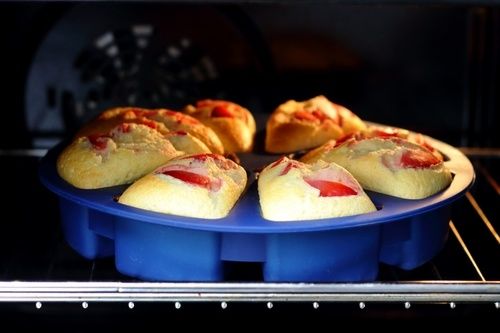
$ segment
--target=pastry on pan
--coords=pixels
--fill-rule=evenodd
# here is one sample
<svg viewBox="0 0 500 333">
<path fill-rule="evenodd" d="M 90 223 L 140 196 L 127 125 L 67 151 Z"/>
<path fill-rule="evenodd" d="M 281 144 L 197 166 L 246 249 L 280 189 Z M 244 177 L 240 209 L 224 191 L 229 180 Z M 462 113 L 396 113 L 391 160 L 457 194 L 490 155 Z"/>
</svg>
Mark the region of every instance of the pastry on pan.
<svg viewBox="0 0 500 333">
<path fill-rule="evenodd" d="M 115 127 L 105 134 L 93 134 L 78 137 L 62 152 L 57 161 L 57 169 L 60 176 L 75 187 L 86 189 L 95 189 L 129 183 L 153 170 L 160 165 L 182 153 L 177 151 L 166 137 L 159 132 L 145 125 L 132 123 L 123 123 Z"/>
<path fill-rule="evenodd" d="M 444 164 L 442 159 L 423 146 L 398 137 L 373 137 L 369 138 L 353 136 L 339 142 L 331 141 L 305 155 L 301 160 L 306 163 L 314 163 L 320 160 L 337 163 L 347 169 L 360 183 L 365 189 L 389 195 L 407 199 L 422 199 L 439 192 L 450 184 L 452 179 L 451 174 Z"/>
<path fill-rule="evenodd" d="M 222 100 L 213 100 L 207 99 L 196 102 L 194 106 L 190 105 L 185 108 L 186 113 L 199 120 L 204 124 L 214 130 L 222 142 L 225 152 L 233 153 L 242 152 L 248 152 L 252 150 L 256 128 L 255 120 L 249 110 L 235 103 Z"/>
<path fill-rule="evenodd" d="M 336 139 L 353 132 L 364 130 L 366 126 L 363 121 L 345 107 L 333 103 L 323 96 L 318 96 L 309 100 L 300 102 L 293 100 L 288 101 L 280 105 L 271 115 L 267 123 L 266 130 L 265 148 L 267 152 L 274 153 L 287 153 L 316 147 L 321 145 L 331 139 Z"/>
<path fill-rule="evenodd" d="M 376 210 L 374 205 L 353 176 L 343 168 L 334 163 L 328 163 L 321 161 L 310 165 L 284 157 L 267 166 L 259 175 L 258 184 L 259 197 L 262 214 L 265 219 L 276 221 L 309 220 L 355 215 L 371 212 Z"/>
<path fill-rule="evenodd" d="M 94 120 L 85 126 L 78 132 L 77 137 L 93 134 L 107 133 L 116 126 L 122 123 L 137 123 L 145 125 L 157 130 L 165 135 L 174 137 L 173 144 L 178 145 L 177 149 L 190 153 L 202 153 L 206 152 L 223 153 L 223 147 L 221 142 L 215 133 L 209 128 L 194 118 L 179 112 L 163 109 L 148 109 L 132 107 L 122 107 L 110 109 L 102 113 Z M 175 133 L 180 134 L 175 139 Z"/>
<path fill-rule="evenodd" d="M 424 135 L 419 133 L 411 132 L 405 129 L 392 127 L 388 126 L 378 125 L 369 125 L 366 129 L 360 132 L 354 133 L 351 135 L 355 135 L 357 139 L 375 137 L 384 138 L 395 137 L 405 139 L 409 141 L 420 145 L 427 149 L 434 155 L 439 159 L 443 160 L 443 157 L 440 152 L 433 147 L 427 140 Z M 350 137 L 348 135 L 339 139 L 337 142 L 346 140 Z"/>
<path fill-rule="evenodd" d="M 221 155 L 213 154 L 200 154 L 179 157 L 168 162 L 151 173 L 138 180 L 127 189 L 119 199 L 119 203 L 139 208 L 167 214 L 209 219 L 215 219 L 225 217 L 230 211 L 242 193 L 247 183 L 247 176 L 245 170 L 237 164 Z"/>
</svg>

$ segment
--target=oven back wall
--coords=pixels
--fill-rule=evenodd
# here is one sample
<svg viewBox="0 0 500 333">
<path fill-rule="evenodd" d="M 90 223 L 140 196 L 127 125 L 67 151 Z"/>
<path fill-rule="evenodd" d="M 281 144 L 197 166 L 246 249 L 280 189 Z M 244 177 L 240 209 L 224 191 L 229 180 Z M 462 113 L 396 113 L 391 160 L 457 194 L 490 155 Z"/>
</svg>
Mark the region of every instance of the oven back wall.
<svg viewBox="0 0 500 333">
<path fill-rule="evenodd" d="M 5 49 L 0 55 L 0 64 L 3 75 L 2 88 L 5 120 L 10 124 L 1 132 L 3 148 L 48 147 L 71 134 L 76 128 L 106 107 L 127 104 L 178 107 L 202 97 L 216 97 L 232 99 L 250 107 L 254 112 L 267 114 L 286 99 L 305 99 L 321 93 L 348 107 L 365 119 L 420 131 L 456 145 L 493 145 L 497 137 L 487 135 L 498 119 L 494 94 L 496 87 L 496 49 L 493 43 L 498 15 L 495 10 L 486 8 L 418 6 L 260 5 L 202 5 L 182 6 L 167 4 L 118 4 L 0 3 L 0 39 Z M 114 81 L 98 71 L 107 64 L 97 62 L 97 71 L 92 72 L 77 61 L 108 32 L 114 33 L 115 40 L 137 26 L 152 27 L 148 47 L 132 51 L 146 59 L 134 71 Z M 214 72 L 201 81 L 181 75 L 183 70 L 192 72 L 198 64 L 191 54 L 171 67 L 150 66 L 166 51 L 184 39 L 196 46 L 196 57 L 209 59 Z M 117 44 L 123 51 L 113 58 L 107 50 L 88 61 L 107 61 L 113 64 L 127 56 L 123 44 Z M 110 11 L 116 15 L 98 15 Z M 54 38 L 60 43 L 54 48 Z"/>
</svg>

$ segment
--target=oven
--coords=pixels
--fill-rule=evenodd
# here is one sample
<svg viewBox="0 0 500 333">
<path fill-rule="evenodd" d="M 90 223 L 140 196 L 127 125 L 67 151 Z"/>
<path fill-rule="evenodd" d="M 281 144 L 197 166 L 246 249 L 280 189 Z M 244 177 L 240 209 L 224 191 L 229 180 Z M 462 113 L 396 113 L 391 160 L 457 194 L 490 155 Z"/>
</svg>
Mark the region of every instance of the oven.
<svg viewBox="0 0 500 333">
<path fill-rule="evenodd" d="M 290 1 L 240 1 L 184 2 L 0 2 L 0 41 L 3 45 L 0 57 L 3 125 L 0 135 L 3 183 L 2 209 L 4 217 L 0 243 L 0 317 L 21 327 L 49 324 L 56 318 L 60 325 L 78 322 L 77 330 L 93 326 L 139 328 L 147 324 L 178 320 L 185 323 L 197 315 L 224 322 L 249 320 L 249 315 L 289 323 L 304 320 L 380 319 L 465 318 L 498 319 L 500 314 L 500 225 L 499 210 L 500 122 L 498 109 L 500 12 L 495 1 L 398 1 Z M 414 130 L 455 146 L 471 160 L 476 176 L 473 187 L 451 206 L 448 238 L 443 249 L 427 263 L 407 271 L 381 263 L 376 281 L 323 283 L 305 282 L 264 282 L 260 263 L 227 262 L 224 282 L 142 281 L 118 273 L 112 258 L 86 260 L 69 247 L 62 235 L 57 197 L 40 183 L 38 172 L 40 158 L 61 141 L 69 138 L 81 125 L 106 108 L 118 105 L 178 108 L 197 99 L 211 97 L 235 100 L 253 111 L 259 126 L 256 149 L 263 146 L 264 122 L 277 105 L 288 99 L 304 100 L 321 93 L 348 107 L 365 120 Z"/>
</svg>

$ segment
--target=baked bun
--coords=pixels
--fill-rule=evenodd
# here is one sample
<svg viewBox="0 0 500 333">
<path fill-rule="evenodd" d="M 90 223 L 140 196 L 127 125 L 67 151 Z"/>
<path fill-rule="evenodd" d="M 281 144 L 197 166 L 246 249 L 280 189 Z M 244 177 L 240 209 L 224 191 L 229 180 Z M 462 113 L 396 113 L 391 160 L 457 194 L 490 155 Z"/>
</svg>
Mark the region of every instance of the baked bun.
<svg viewBox="0 0 500 333">
<path fill-rule="evenodd" d="M 125 123 L 117 126 L 105 134 L 94 134 L 79 137 L 68 146 L 60 155 L 57 162 L 57 169 L 60 176 L 75 187 L 86 189 L 93 189 L 129 183 L 138 178 L 150 172 L 160 165 L 181 154 L 172 145 L 161 133 L 145 125 L 132 123 Z"/>
<path fill-rule="evenodd" d="M 245 171 L 242 167 L 230 160 L 220 155 L 212 154 L 197 154 L 174 159 L 132 184 L 122 195 L 119 199 L 120 203 L 139 208 L 168 214 L 209 219 L 215 219 L 225 217 L 232 208 L 245 188 L 247 181 L 247 176 Z"/>
<path fill-rule="evenodd" d="M 353 132 L 364 130 L 366 126 L 360 118 L 344 107 L 333 103 L 323 96 L 318 96 L 307 101 L 299 102 L 292 100 L 280 105 L 272 114 L 267 122 L 266 131 L 265 151 L 272 153 L 287 153 L 316 147 L 321 145 L 331 139 L 336 139 Z"/>
<path fill-rule="evenodd" d="M 365 189 L 407 199 L 422 199 L 438 192 L 447 187 L 451 182 L 451 174 L 440 158 L 423 146 L 397 137 L 376 137 L 368 138 L 352 136 L 339 142 L 331 141 L 305 155 L 301 160 L 306 163 L 315 163 L 319 160 L 336 163 L 347 169 L 360 183 Z"/>
<path fill-rule="evenodd" d="M 222 142 L 224 147 L 225 152 L 231 153 L 242 152 L 248 152 L 252 150 L 254 138 L 256 131 L 256 123 L 250 111 L 237 104 L 228 101 L 220 100 L 215 100 L 206 99 L 197 102 L 195 106 L 191 105 L 187 106 L 185 110 L 188 114 L 197 119 L 207 126 L 214 130 Z"/>
<path fill-rule="evenodd" d="M 357 139 L 366 138 L 370 138 L 375 137 L 384 138 L 393 137 L 405 139 L 411 142 L 418 144 L 422 146 L 428 150 L 439 159 L 443 161 L 443 157 L 439 151 L 434 148 L 431 144 L 429 144 L 424 135 L 419 133 L 411 132 L 405 129 L 391 127 L 387 126 L 379 125 L 370 125 L 364 130 L 353 134 Z M 351 137 L 348 135 L 336 141 L 345 141 Z"/>
<path fill-rule="evenodd" d="M 333 163 L 327 163 L 322 161 L 309 165 L 283 157 L 277 161 L 269 165 L 260 173 L 258 181 L 258 189 L 262 214 L 265 219 L 276 221 L 309 220 L 347 216 L 371 212 L 376 210 L 374 205 L 353 176 L 343 168 Z"/>
<path fill-rule="evenodd" d="M 223 147 L 221 141 L 213 131 L 194 118 L 179 112 L 172 111 L 165 109 L 147 109 L 132 107 L 124 107 L 120 108 L 116 108 L 105 111 L 94 120 L 85 126 L 78 132 L 77 137 L 103 133 L 107 133 L 113 128 L 122 123 L 136 123 L 145 125 L 157 130 L 168 137 L 172 137 L 171 141 L 178 150 L 181 150 L 189 154 L 210 152 L 217 153 L 223 153 Z"/>
<path fill-rule="evenodd" d="M 215 132 L 210 127 L 206 126 L 195 118 L 192 117 L 183 113 L 164 109 L 160 109 L 148 118 L 163 123 L 168 128 L 173 131 L 183 131 L 188 133 L 204 143 L 212 153 L 219 154 L 224 154 L 224 149 L 223 144 Z"/>
</svg>

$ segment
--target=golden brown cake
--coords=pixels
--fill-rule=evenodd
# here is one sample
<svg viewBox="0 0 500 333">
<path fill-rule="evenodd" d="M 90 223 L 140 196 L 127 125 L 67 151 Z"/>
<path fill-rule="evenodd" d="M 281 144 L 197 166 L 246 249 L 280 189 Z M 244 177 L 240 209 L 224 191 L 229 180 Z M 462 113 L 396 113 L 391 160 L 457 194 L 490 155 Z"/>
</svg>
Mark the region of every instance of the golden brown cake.
<svg viewBox="0 0 500 333">
<path fill-rule="evenodd" d="M 256 131 L 256 125 L 253 117 L 249 110 L 235 103 L 222 100 L 215 100 L 206 99 L 197 102 L 194 106 L 190 105 L 185 108 L 186 113 L 199 120 L 204 124 L 214 130 L 222 142 L 224 147 L 225 152 L 231 153 L 242 152 L 248 152 L 252 150 L 254 138 Z"/>
<path fill-rule="evenodd" d="M 225 217 L 230 211 L 242 193 L 247 183 L 247 176 L 245 170 L 240 166 L 221 155 L 213 154 L 199 154 L 186 156 L 174 159 L 132 184 L 120 197 L 119 202 L 123 204 L 139 208 L 168 214 L 209 219 L 215 219 Z"/>
<path fill-rule="evenodd" d="M 311 165 L 306 164 L 284 157 L 269 165 L 260 173 L 258 181 L 258 190 L 263 218 L 274 221 L 286 221 L 320 219 L 354 215 L 371 212 L 376 210 L 374 205 L 353 176 L 343 168 L 333 163 L 327 163 L 321 160 Z"/>
<path fill-rule="evenodd" d="M 333 103 L 323 96 L 318 96 L 309 100 L 300 102 L 292 100 L 280 105 L 272 114 L 267 122 L 265 148 L 267 152 L 274 153 L 285 153 L 294 152 L 319 146 L 332 139 L 336 139 L 353 132 L 364 130 L 366 126 L 363 121 L 345 107 Z"/>
</svg>

